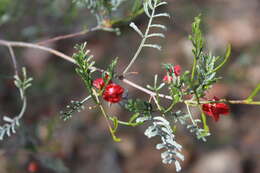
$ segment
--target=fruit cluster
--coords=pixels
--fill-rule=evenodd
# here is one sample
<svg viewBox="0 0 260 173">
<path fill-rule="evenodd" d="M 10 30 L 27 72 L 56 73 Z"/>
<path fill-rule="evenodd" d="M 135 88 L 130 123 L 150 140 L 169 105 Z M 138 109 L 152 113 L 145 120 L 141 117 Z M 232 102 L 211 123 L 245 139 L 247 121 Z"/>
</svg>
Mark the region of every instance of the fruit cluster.
<svg viewBox="0 0 260 173">
<path fill-rule="evenodd" d="M 180 76 L 181 74 L 181 66 L 179 65 L 175 65 L 173 68 L 173 72 L 175 76 L 176 77 Z M 168 84 L 172 82 L 173 81 L 173 77 L 171 76 L 167 73 L 168 74 L 163 77 L 163 81 L 164 83 L 168 83 Z M 171 72 L 172 74 L 172 71 L 170 71 Z"/>
</svg>

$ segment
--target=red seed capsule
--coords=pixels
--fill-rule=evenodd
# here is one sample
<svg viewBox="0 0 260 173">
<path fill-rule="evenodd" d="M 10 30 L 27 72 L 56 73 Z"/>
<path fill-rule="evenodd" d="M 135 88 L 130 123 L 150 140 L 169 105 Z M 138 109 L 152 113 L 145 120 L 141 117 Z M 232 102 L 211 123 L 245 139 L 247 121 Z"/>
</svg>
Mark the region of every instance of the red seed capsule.
<svg viewBox="0 0 260 173">
<path fill-rule="evenodd" d="M 109 84 L 108 84 L 105 89 L 103 93 L 103 99 L 104 99 L 109 102 L 114 103 L 119 103 L 117 102 L 121 101 L 123 92 L 124 92 L 124 87 L 123 89 L 120 85 L 113 83 Z"/>
<path fill-rule="evenodd" d="M 168 84 L 172 82 L 173 78 L 172 76 L 166 75 L 163 77 L 163 81 L 164 83 L 168 83 Z"/>
<path fill-rule="evenodd" d="M 210 116 L 215 120 L 213 121 L 218 121 L 220 117 L 221 114 L 225 115 L 228 114 L 230 109 L 228 105 L 224 103 L 210 103 L 206 104 L 203 104 L 202 107 L 203 111 L 209 116 Z M 219 99 L 220 98 L 214 97 L 213 101 L 218 101 Z"/>
<path fill-rule="evenodd" d="M 103 79 L 104 78 L 98 78 L 93 81 L 93 86 L 100 90 L 101 89 L 104 87 L 105 83 Z"/>
<path fill-rule="evenodd" d="M 180 76 L 181 74 L 181 66 L 179 65 L 175 65 L 174 68 L 174 73 L 176 76 Z"/>
</svg>

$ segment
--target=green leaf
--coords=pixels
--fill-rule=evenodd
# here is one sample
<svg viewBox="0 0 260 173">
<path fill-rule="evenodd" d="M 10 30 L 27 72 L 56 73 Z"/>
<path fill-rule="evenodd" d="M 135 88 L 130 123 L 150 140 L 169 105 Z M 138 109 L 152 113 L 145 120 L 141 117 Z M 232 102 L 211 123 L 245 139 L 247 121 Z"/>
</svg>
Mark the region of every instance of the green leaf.
<svg viewBox="0 0 260 173">
<path fill-rule="evenodd" d="M 227 47 L 226 52 L 224 58 L 224 59 L 221 63 L 221 64 L 216 67 L 213 71 L 214 72 L 218 71 L 221 67 L 222 69 L 222 67 L 227 61 L 231 54 L 231 46 L 230 43 Z"/>
<path fill-rule="evenodd" d="M 259 83 L 256 88 L 255 88 L 251 94 L 251 95 L 245 100 L 249 102 L 253 101 L 253 98 L 259 93 L 260 89 L 260 83 Z"/>
</svg>

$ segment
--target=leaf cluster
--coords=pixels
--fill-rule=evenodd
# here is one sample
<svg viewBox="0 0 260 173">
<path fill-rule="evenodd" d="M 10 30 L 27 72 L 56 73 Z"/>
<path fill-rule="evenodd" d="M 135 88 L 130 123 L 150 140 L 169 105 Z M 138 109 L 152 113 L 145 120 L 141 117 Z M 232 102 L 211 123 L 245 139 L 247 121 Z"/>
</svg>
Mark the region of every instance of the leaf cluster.
<svg viewBox="0 0 260 173">
<path fill-rule="evenodd" d="M 104 26 L 109 25 L 111 24 L 105 22 L 109 22 L 110 18 L 111 12 L 117 10 L 117 8 L 126 0 L 73 0 L 73 1 L 78 7 L 82 8 L 86 7 L 87 8 L 91 11 L 91 13 L 95 15 L 97 20 L 98 26 Z"/>
<path fill-rule="evenodd" d="M 77 65 L 79 65 L 76 68 L 76 73 L 80 76 L 83 81 L 85 86 L 89 93 L 95 101 L 96 102 L 95 96 L 94 96 L 92 88 L 92 79 L 91 75 L 95 70 L 94 66 L 95 62 L 94 60 L 93 62 L 93 55 L 90 55 L 90 51 L 88 50 L 86 50 L 86 44 L 88 43 L 83 43 L 85 44 L 78 45 L 75 47 L 77 51 L 78 52 L 74 54 L 73 57 L 75 60 Z"/>
<path fill-rule="evenodd" d="M 189 82 L 189 86 L 190 94 L 195 94 L 197 98 L 203 97 L 205 92 L 212 87 L 213 84 L 217 82 L 220 77 L 217 77 L 216 72 L 221 69 L 221 68 L 227 61 L 230 55 L 231 50 L 231 46 L 229 45 L 224 56 L 215 56 L 210 53 L 204 52 L 205 42 L 205 40 L 202 34 L 201 27 L 201 15 L 200 15 L 196 17 L 192 25 L 192 34 L 188 37 L 191 41 L 193 46 L 192 50 L 194 57 L 194 61 L 192 69 L 191 77 Z"/>
<path fill-rule="evenodd" d="M 83 102 L 77 101 L 75 101 L 71 100 L 70 104 L 66 106 L 67 110 L 66 111 L 62 111 L 60 112 L 61 116 L 61 120 L 62 118 L 65 122 L 66 121 L 71 118 L 73 114 L 77 112 L 80 112 L 85 109 L 84 108 Z"/>
<path fill-rule="evenodd" d="M 191 116 L 193 116 L 188 114 L 190 113 L 185 113 L 179 110 L 179 111 L 176 112 L 172 114 L 175 122 L 179 122 L 181 125 L 185 125 L 186 127 L 190 132 L 195 134 L 197 139 L 206 142 L 206 137 L 210 136 L 210 133 L 205 129 L 200 127 L 201 120 L 199 119 L 191 119 Z"/>
<path fill-rule="evenodd" d="M 153 110 L 152 104 L 148 102 L 138 99 L 127 99 L 126 103 L 124 103 L 124 108 L 129 111 L 135 113 L 139 113 L 143 115 L 149 115 Z"/>
<path fill-rule="evenodd" d="M 175 136 L 168 120 L 160 116 L 156 116 L 152 118 L 151 119 L 152 125 L 149 126 L 146 130 L 144 134 L 149 138 L 152 138 L 157 136 L 161 138 L 161 143 L 157 144 L 155 148 L 159 150 L 164 149 L 165 151 L 161 153 L 162 162 L 165 164 L 169 164 L 174 163 L 176 167 L 176 171 L 178 172 L 182 169 L 180 165 L 179 160 L 184 160 L 184 156 L 180 153 L 182 149 L 182 146 L 176 142 L 175 137 Z"/>
<path fill-rule="evenodd" d="M 13 118 L 11 118 L 7 116 L 3 116 L 3 119 L 5 123 L 3 126 L 0 126 L 0 140 L 3 140 L 6 135 L 9 137 L 12 133 L 16 133 L 16 127 L 20 126 L 20 120 L 24 114 L 26 109 L 27 103 L 26 95 L 26 91 L 31 85 L 31 81 L 33 80 L 30 76 L 28 79 L 27 74 L 27 73 L 25 68 L 22 68 L 22 79 L 20 76 L 16 75 L 14 77 L 14 83 L 15 85 L 18 89 L 20 93 L 20 98 L 22 101 L 23 102 L 21 110 L 19 114 Z"/>
<path fill-rule="evenodd" d="M 165 38 L 165 36 L 164 34 L 160 32 L 150 33 L 151 29 L 154 28 L 160 28 L 158 29 L 166 30 L 166 26 L 162 25 L 163 24 L 153 23 L 153 21 L 154 19 L 162 17 L 169 17 L 171 16 L 167 13 L 160 13 L 156 14 L 156 9 L 159 8 L 159 7 L 167 4 L 165 1 L 160 2 L 159 0 L 145 0 L 143 4 L 143 8 L 145 13 L 149 19 L 149 23 L 148 24 L 145 32 L 143 33 L 134 22 L 130 23 L 130 27 L 131 27 L 141 36 L 143 40 L 141 44 L 141 47 L 147 47 L 154 48 L 156 49 L 161 50 L 161 46 L 154 44 L 149 43 L 145 44 L 146 40 L 150 38 L 157 37 Z"/>
</svg>

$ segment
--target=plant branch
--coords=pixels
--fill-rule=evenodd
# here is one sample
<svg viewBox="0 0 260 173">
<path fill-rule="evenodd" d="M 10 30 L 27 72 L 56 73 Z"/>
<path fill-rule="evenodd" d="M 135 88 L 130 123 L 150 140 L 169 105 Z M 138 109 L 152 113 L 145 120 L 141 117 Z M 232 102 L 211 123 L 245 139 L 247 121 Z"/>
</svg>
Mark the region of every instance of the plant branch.
<svg viewBox="0 0 260 173">
<path fill-rule="evenodd" d="M 79 36 L 84 35 L 90 31 L 88 30 L 85 30 L 75 33 L 63 35 L 54 37 L 43 41 L 37 42 L 34 44 L 42 45 L 52 42 L 53 42 L 57 41 L 71 38 Z"/>
<path fill-rule="evenodd" d="M 38 45 L 32 43 L 20 42 L 16 41 L 12 41 L 0 40 L 0 45 L 6 46 L 9 47 L 21 47 L 32 48 L 42 50 L 50 53 L 64 59 L 65 60 L 70 62 L 74 64 L 76 63 L 74 59 L 73 59 L 69 56 L 68 56 L 63 53 L 53 49 Z"/>
<path fill-rule="evenodd" d="M 14 69 L 14 74 L 18 76 L 18 67 L 17 62 L 13 49 L 9 44 L 8 46 L 9 52 L 11 57 Z"/>
<path fill-rule="evenodd" d="M 34 44 L 42 45 L 48 43 L 57 41 L 71 38 L 84 35 L 90 32 L 91 32 L 104 29 L 103 27 L 97 26 L 95 27 L 94 27 L 90 29 L 85 29 L 81 31 L 75 33 L 63 35 L 54 37 L 47 40 L 41 41 Z"/>
<path fill-rule="evenodd" d="M 155 3 L 154 10 L 153 8 L 152 13 L 147 26 L 145 33 L 141 42 L 135 54 L 128 65 L 123 72 L 123 74 L 127 73 L 128 69 L 129 70 L 136 60 L 141 52 L 142 48 L 143 48 L 147 38 L 148 38 L 149 30 L 150 32 L 150 27 L 152 23 L 154 16 L 157 3 L 157 0 Z"/>
<path fill-rule="evenodd" d="M 215 103 L 222 103 L 235 104 L 239 104 L 254 105 L 260 105 L 260 101 L 256 101 L 240 100 L 232 100 L 220 99 L 222 100 L 214 101 L 200 101 L 200 104 L 204 104 Z M 185 102 L 188 104 L 193 105 L 197 105 L 197 101 L 191 100 L 186 100 Z"/>
<path fill-rule="evenodd" d="M 0 45 L 10 47 L 21 47 L 32 48 L 42 50 L 48 52 L 61 58 L 71 63 L 76 64 L 75 60 L 71 57 L 63 53 L 53 49 L 38 45 L 31 43 L 22 42 L 10 41 L 0 40 Z M 214 103 L 219 102 L 223 102 L 231 104 L 239 104 L 256 105 L 260 105 L 260 101 L 240 100 L 222 100 L 218 101 L 200 101 L 201 104 Z M 154 96 L 156 96 L 156 93 L 141 86 L 125 78 L 119 79 L 126 84 L 131 86 L 153 97 Z M 165 99 L 172 100 L 172 97 L 168 95 L 160 94 L 159 92 L 158 96 Z M 187 101 L 187 103 L 192 104 L 197 104 L 197 101 L 194 101 L 190 100 L 192 101 Z M 92 67 L 101 72 L 103 72 L 105 70 L 94 67 Z"/>
</svg>

